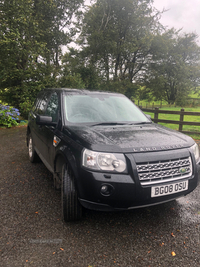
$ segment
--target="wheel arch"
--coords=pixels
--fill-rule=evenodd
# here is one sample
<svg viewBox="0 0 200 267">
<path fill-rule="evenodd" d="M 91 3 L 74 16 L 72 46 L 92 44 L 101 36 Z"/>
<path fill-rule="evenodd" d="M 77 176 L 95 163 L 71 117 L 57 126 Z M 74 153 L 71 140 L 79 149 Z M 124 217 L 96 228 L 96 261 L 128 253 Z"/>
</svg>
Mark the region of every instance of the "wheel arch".
<svg viewBox="0 0 200 267">
<path fill-rule="evenodd" d="M 27 126 L 26 139 L 26 143 L 28 147 L 28 138 L 31 132 L 30 128 L 31 127 Z"/>
<path fill-rule="evenodd" d="M 71 151 L 66 147 L 62 147 L 57 153 L 54 162 L 54 172 L 61 175 L 62 169 L 63 164 L 67 164 L 71 169 L 74 175 L 75 181 L 75 185 L 78 191 L 78 171 L 77 165 L 75 157 Z"/>
</svg>

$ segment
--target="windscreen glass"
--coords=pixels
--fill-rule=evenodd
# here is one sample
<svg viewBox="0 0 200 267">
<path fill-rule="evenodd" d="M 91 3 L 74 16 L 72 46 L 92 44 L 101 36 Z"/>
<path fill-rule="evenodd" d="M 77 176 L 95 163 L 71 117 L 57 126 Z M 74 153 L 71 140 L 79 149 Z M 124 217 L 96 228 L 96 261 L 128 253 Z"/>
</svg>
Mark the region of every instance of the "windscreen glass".
<svg viewBox="0 0 200 267">
<path fill-rule="evenodd" d="M 96 95 L 68 95 L 66 94 L 64 98 L 65 114 L 65 118 L 67 122 L 74 123 L 93 123 L 116 122 L 150 122 L 147 118 L 129 99 L 124 96 L 120 95 L 119 96 L 102 94 Z"/>
</svg>

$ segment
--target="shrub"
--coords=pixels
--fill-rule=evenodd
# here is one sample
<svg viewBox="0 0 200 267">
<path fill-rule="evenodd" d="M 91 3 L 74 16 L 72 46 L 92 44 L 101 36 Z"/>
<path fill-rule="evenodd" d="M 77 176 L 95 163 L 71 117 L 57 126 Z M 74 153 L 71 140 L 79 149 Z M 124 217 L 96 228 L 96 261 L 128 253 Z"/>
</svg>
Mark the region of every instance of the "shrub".
<svg viewBox="0 0 200 267">
<path fill-rule="evenodd" d="M 1 125 L 5 126 L 10 127 L 18 125 L 19 117 L 20 114 L 18 109 L 16 108 L 12 108 L 14 107 L 7 106 L 0 104 L 0 125 Z"/>
<path fill-rule="evenodd" d="M 25 102 L 19 104 L 21 115 L 24 119 L 28 119 L 28 115 L 31 109 L 33 104 L 30 100 L 26 100 Z"/>
</svg>

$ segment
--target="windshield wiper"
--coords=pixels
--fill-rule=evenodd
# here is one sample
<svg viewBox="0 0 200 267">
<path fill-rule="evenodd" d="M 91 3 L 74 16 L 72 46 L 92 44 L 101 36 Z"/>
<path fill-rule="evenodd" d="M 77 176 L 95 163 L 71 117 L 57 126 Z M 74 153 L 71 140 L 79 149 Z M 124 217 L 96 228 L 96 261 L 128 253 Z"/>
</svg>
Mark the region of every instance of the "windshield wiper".
<svg viewBox="0 0 200 267">
<path fill-rule="evenodd" d="M 141 125 L 146 124 L 150 124 L 153 122 L 148 121 L 150 122 L 130 122 L 132 123 L 126 122 L 103 122 L 90 125 L 93 126 L 98 126 L 109 125 L 113 126 L 114 125 Z"/>
<path fill-rule="evenodd" d="M 128 123 L 114 122 L 104 122 L 100 123 L 93 124 L 90 126 L 95 126 L 108 125 L 112 125 L 110 126 L 115 125 L 127 125 Z"/>
</svg>

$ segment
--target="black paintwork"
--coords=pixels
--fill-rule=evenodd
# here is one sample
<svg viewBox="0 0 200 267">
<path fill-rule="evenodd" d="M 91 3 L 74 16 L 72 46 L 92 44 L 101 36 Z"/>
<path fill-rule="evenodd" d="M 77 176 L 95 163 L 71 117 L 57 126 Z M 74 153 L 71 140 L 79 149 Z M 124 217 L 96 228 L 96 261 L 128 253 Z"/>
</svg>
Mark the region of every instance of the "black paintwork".
<svg viewBox="0 0 200 267">
<path fill-rule="evenodd" d="M 162 203 L 187 194 L 196 188 L 199 176 L 199 163 L 196 164 L 190 148 L 195 143 L 192 138 L 173 130 L 160 126 L 149 121 L 147 124 L 121 124 L 117 125 L 113 124 L 109 125 L 81 124 L 72 124 L 65 121 L 63 114 L 63 93 L 74 94 L 95 94 L 86 90 L 59 89 L 50 89 L 40 93 L 39 97 L 44 96 L 45 92 L 50 95 L 54 92 L 58 93 L 59 101 L 58 119 L 56 124 L 48 117 L 45 125 L 45 115 L 37 114 L 37 105 L 41 100 L 37 100 L 35 105 L 29 116 L 29 121 L 27 131 L 27 135 L 31 132 L 33 139 L 35 149 L 48 169 L 53 173 L 59 173 L 57 161 L 66 162 L 70 165 L 74 173 L 76 186 L 81 204 L 87 208 L 99 210 L 113 210 L 134 208 Z M 193 163 L 193 173 L 189 179 L 189 187 L 187 191 L 161 197 L 151 198 L 151 186 L 142 186 L 139 180 L 136 167 L 137 162 L 157 161 L 161 159 L 166 160 L 173 158 L 178 158 L 180 155 L 191 156 Z M 92 171 L 82 167 L 82 153 L 84 148 L 99 152 L 122 153 L 125 155 L 127 166 L 127 171 L 123 173 Z M 103 195 L 99 189 L 104 185 L 108 185 L 111 189 L 112 193 L 108 196 Z M 61 141 L 57 147 L 53 147 L 53 139 L 56 135 Z M 101 95 L 101 92 L 94 92 Z"/>
<path fill-rule="evenodd" d="M 153 123 L 145 125 L 139 126 L 141 125 L 105 126 L 70 126 L 66 127 L 67 131 L 70 131 L 71 135 L 75 138 L 86 147 L 92 150 L 96 150 L 102 152 L 120 152 L 118 153 L 140 152 L 147 149 L 156 150 L 165 150 L 188 147 L 193 145 L 194 141 L 190 137 L 169 129 Z"/>
</svg>

